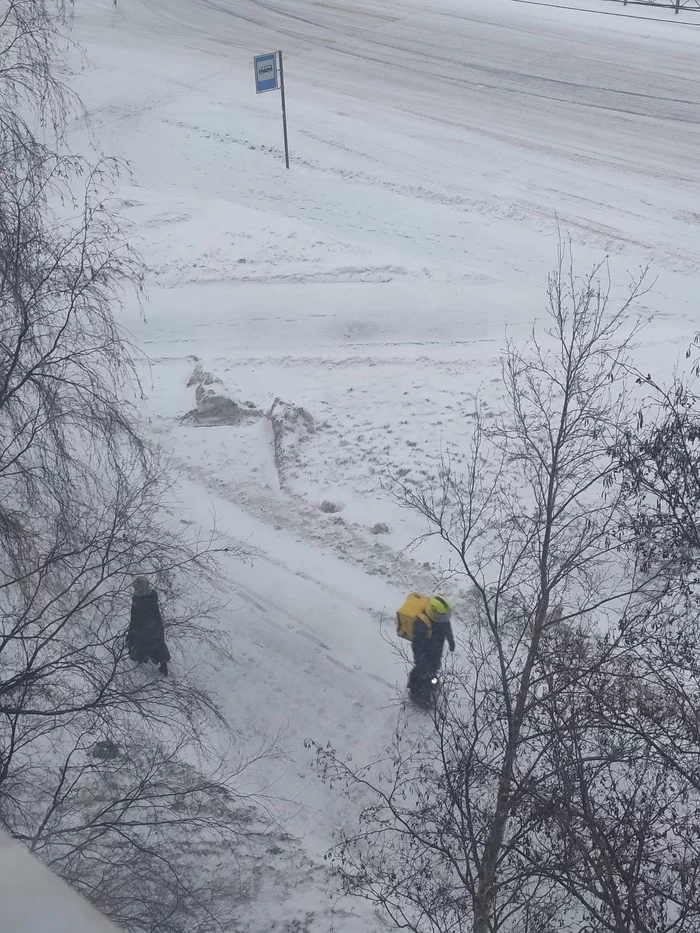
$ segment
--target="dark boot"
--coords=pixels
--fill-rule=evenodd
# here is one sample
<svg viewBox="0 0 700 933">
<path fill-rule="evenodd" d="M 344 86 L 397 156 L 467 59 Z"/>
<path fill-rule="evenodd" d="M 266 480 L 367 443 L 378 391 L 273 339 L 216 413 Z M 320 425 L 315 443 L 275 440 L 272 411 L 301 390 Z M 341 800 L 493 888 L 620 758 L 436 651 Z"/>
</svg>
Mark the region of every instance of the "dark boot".
<svg viewBox="0 0 700 933">
<path fill-rule="evenodd" d="M 415 666 L 410 674 L 408 684 L 409 693 L 413 701 L 419 705 L 426 706 L 429 704 L 431 692 L 429 675 L 424 667 Z"/>
</svg>

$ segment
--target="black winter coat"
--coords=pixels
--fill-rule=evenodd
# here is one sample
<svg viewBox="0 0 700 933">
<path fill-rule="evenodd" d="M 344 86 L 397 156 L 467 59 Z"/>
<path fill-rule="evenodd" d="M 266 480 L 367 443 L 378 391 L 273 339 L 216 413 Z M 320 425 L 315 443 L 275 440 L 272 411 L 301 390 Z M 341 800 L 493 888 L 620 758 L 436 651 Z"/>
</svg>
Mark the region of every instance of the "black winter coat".
<svg viewBox="0 0 700 933">
<path fill-rule="evenodd" d="M 144 595 L 133 595 L 130 622 L 127 634 L 127 646 L 131 660 L 141 663 L 150 660 L 158 665 L 170 660 L 170 655 L 165 642 L 163 623 L 159 607 L 157 594 L 155 589 Z"/>
<path fill-rule="evenodd" d="M 445 641 L 449 643 L 450 650 L 454 652 L 455 644 L 450 619 L 432 623 L 431 629 L 419 618 L 414 623 L 412 645 L 415 665 L 425 669 L 430 675 L 437 674 L 441 664 Z"/>
</svg>

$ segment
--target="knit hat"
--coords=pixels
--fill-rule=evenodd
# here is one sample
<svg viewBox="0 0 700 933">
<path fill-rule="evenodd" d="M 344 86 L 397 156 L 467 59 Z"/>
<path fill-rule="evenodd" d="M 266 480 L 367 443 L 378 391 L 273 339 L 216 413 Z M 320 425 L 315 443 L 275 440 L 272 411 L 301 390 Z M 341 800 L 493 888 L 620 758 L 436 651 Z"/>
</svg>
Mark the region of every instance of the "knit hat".
<svg viewBox="0 0 700 933">
<path fill-rule="evenodd" d="M 138 596 L 145 596 L 151 591 L 150 583 L 147 576 L 140 575 L 135 577 L 133 584 L 134 593 Z"/>
</svg>

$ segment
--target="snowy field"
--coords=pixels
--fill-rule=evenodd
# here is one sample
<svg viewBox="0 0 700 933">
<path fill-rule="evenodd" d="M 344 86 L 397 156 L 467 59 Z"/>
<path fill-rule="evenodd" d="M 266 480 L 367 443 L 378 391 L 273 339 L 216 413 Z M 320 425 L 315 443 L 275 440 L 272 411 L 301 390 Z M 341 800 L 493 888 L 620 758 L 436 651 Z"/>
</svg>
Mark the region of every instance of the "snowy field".
<svg viewBox="0 0 700 933">
<path fill-rule="evenodd" d="M 409 589 L 435 586 L 444 556 L 430 549 L 404 550 L 421 527 L 394 502 L 381 483 L 386 469 L 430 476 L 444 448 L 459 458 L 466 450 L 477 394 L 494 409 L 500 401 L 499 351 L 506 336 L 521 338 L 544 313 L 547 274 L 555 263 L 558 229 L 571 238 L 581 271 L 608 253 L 618 291 L 651 260 L 654 286 L 637 307 L 650 321 L 637 350 L 639 364 L 666 378 L 697 328 L 700 247 L 700 17 L 585 0 L 574 10 L 503 0 L 117 0 L 78 0 L 76 32 L 87 53 L 75 84 L 90 113 L 71 128 L 72 146 L 124 157 L 131 166 L 119 190 L 124 216 L 150 269 L 145 319 L 131 306 L 123 322 L 152 363 L 144 372 L 144 418 L 179 470 L 181 506 L 186 519 L 258 548 L 254 563 L 225 562 L 220 587 L 230 605 L 220 621 L 233 638 L 237 663 L 211 674 L 227 715 L 244 737 L 282 732 L 282 755 L 262 777 L 296 839 L 280 860 L 276 848 L 260 866 L 258 894 L 241 911 L 241 929 L 277 933 L 364 933 L 380 929 L 379 919 L 355 903 L 334 904 L 322 858 L 336 828 L 352 818 L 354 802 L 335 797 L 315 780 L 304 738 L 329 741 L 359 761 L 379 756 L 400 714 L 405 665 L 392 647 L 393 613 Z M 284 168 L 279 96 L 254 94 L 252 56 L 279 48 L 285 52 L 292 168 Z M 196 384 L 187 385 L 197 363 L 216 380 L 208 388 L 241 403 L 233 424 L 213 425 L 180 421 L 195 405 Z M 277 458 L 269 411 L 277 398 L 282 433 Z"/>
<path fill-rule="evenodd" d="M 53 933 L 120 933 L 117 929 L 92 907 L 30 854 L 24 846 L 0 832 L 0 869 L 3 888 L 1 929 L 10 933 L 42 933 L 49 930 Z"/>
</svg>

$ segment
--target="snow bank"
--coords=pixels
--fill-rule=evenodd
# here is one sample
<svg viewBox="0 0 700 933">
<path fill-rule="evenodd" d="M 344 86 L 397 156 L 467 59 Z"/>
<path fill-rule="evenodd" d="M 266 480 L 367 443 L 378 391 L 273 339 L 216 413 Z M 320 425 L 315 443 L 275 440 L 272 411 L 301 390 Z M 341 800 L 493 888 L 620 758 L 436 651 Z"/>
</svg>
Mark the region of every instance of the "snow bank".
<svg viewBox="0 0 700 933">
<path fill-rule="evenodd" d="M 7 933 L 84 933 L 119 933 L 118 929 L 29 853 L 25 847 L 9 839 L 4 833 L 0 832 L 0 928 Z"/>
</svg>

